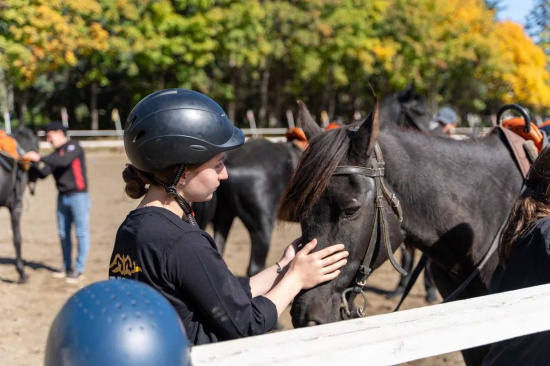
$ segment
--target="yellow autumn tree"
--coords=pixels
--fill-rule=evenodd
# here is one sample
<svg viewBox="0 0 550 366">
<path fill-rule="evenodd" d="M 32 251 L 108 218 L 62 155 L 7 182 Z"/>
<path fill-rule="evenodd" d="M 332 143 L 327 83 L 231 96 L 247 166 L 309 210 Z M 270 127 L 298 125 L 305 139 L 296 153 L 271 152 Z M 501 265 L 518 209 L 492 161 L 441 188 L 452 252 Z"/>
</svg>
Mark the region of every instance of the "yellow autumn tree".
<svg viewBox="0 0 550 366">
<path fill-rule="evenodd" d="M 546 56 L 543 50 L 533 42 L 531 38 L 526 35 L 522 26 L 510 21 L 497 23 L 494 34 L 498 49 L 498 57 L 502 64 L 506 65 L 502 72 L 494 75 L 494 96 L 507 103 L 512 102 L 524 104 L 539 109 L 550 107 L 550 74 L 547 68 Z"/>
<path fill-rule="evenodd" d="M 107 51 L 108 34 L 98 22 L 88 20 L 101 12 L 101 8 L 96 0 L 7 0 L 6 5 L 0 9 L 0 15 L 3 25 L 0 35 L 0 46 L 3 51 L 0 57 L 0 65 L 9 83 L 20 89 L 24 89 L 32 85 L 38 75 L 49 73 L 68 67 L 76 65 L 78 54 Z"/>
</svg>

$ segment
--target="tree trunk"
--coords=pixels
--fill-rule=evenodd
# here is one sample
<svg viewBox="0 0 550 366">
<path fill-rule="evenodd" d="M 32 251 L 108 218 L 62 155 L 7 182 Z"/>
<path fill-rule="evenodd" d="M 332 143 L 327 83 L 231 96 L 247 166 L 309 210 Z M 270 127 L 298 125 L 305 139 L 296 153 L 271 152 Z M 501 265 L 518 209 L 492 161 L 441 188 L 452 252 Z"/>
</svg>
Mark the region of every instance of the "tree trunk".
<svg viewBox="0 0 550 366">
<path fill-rule="evenodd" d="M 98 130 L 99 128 L 98 115 L 97 102 L 98 86 L 96 82 L 93 82 L 91 85 L 90 105 L 91 115 L 91 129 L 94 130 Z"/>
<path fill-rule="evenodd" d="M 271 61 L 267 59 L 265 69 L 263 70 L 262 75 L 260 89 L 260 98 L 259 121 L 259 127 L 267 127 L 267 122 L 266 118 L 267 114 L 269 93 L 270 68 Z"/>
<path fill-rule="evenodd" d="M 235 123 L 235 117 L 236 105 L 234 101 L 232 101 L 228 103 L 227 112 L 229 120 L 233 122 L 234 125 Z"/>
<path fill-rule="evenodd" d="M 238 90 L 238 77 L 236 68 L 231 67 L 229 70 L 229 82 L 233 91 L 234 99 L 229 101 L 227 109 L 228 118 L 233 122 L 233 124 L 237 125 L 235 120 L 236 116 L 236 110 Z"/>
<path fill-rule="evenodd" d="M 25 127 L 26 123 L 26 117 L 28 109 L 28 92 L 24 90 L 21 96 L 19 112 L 18 118 L 20 127 Z"/>
<path fill-rule="evenodd" d="M 439 89 L 437 85 L 438 84 L 436 80 L 432 80 L 432 82 L 430 83 L 427 91 L 428 105 L 433 114 L 437 113 L 438 107 L 438 103 L 437 98 L 439 93 Z"/>
</svg>

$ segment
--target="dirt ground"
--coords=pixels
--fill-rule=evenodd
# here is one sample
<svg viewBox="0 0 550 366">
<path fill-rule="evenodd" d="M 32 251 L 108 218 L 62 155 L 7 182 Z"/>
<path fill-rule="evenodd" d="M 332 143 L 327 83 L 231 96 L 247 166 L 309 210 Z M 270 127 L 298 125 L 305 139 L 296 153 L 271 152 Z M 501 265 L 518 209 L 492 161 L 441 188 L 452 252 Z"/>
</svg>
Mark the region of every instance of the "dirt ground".
<svg viewBox="0 0 550 366">
<path fill-rule="evenodd" d="M 81 288 L 93 282 L 107 279 L 107 270 L 116 230 L 126 214 L 138 204 L 124 195 L 121 174 L 126 158 L 123 151 L 88 151 L 87 161 L 91 200 L 91 247 L 86 272 L 86 279 L 78 285 L 67 284 L 64 280 L 52 278 L 51 271 L 61 266 L 61 251 L 56 228 L 55 208 L 57 194 L 52 177 L 38 183 L 36 196 L 26 193 L 22 223 L 23 251 L 29 282 L 23 285 L 17 284 L 18 275 L 15 269 L 11 228 L 7 209 L 0 209 L 0 219 L 2 226 L 0 233 L 0 365 L 20 366 L 39 365 L 43 363 L 44 351 L 50 325 L 57 313 L 69 297 Z M 399 300 L 387 300 L 384 295 L 376 293 L 393 289 L 399 277 L 391 266 L 386 264 L 372 275 L 367 284 L 383 291 L 367 293 L 369 302 L 368 315 L 389 313 Z M 225 258 L 231 270 L 237 275 L 245 275 L 248 260 L 250 244 L 248 234 L 240 222 L 235 222 L 229 238 Z M 280 256 L 284 247 L 293 239 L 301 235 L 298 224 L 283 223 L 275 230 L 271 249 L 269 253 L 268 263 L 274 263 Z M 460 352 L 457 352 L 408 363 L 412 365 L 464 365 Z M 403 306 L 404 309 L 426 306 L 422 282 L 420 278 Z M 285 330 L 292 328 L 287 309 L 281 320 Z"/>
</svg>

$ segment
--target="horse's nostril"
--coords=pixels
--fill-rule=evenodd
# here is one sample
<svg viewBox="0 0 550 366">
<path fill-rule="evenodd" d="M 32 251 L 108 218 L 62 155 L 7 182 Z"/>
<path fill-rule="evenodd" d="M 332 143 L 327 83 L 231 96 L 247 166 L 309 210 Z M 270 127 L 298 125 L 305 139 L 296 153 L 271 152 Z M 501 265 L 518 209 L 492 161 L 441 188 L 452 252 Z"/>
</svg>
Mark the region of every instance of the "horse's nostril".
<svg viewBox="0 0 550 366">
<path fill-rule="evenodd" d="M 317 321 L 309 320 L 311 321 L 308 321 L 307 325 L 308 327 L 313 326 L 315 326 L 319 324 L 320 323 L 315 322 Z"/>
</svg>

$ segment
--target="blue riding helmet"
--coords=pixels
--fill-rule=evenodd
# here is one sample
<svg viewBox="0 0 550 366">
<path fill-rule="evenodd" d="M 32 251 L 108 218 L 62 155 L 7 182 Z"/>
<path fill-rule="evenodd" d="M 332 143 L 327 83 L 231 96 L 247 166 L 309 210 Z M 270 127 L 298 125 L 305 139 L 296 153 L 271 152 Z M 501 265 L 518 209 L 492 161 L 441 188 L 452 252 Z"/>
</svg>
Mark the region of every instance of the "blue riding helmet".
<svg viewBox="0 0 550 366">
<path fill-rule="evenodd" d="M 439 108 L 436 119 L 437 121 L 445 124 L 449 124 L 456 123 L 457 121 L 457 115 L 455 111 L 452 108 L 448 107 L 444 107 L 440 109 Z"/>
<path fill-rule="evenodd" d="M 77 365 L 81 366 L 104 365 L 130 366 L 151 365 L 190 365 L 188 340 L 179 317 L 169 302 L 159 293 L 149 286 L 134 280 L 107 280 L 92 284 L 80 290 L 68 300 L 57 315 L 50 329 L 47 342 L 45 358 L 45 366 Z"/>
</svg>

